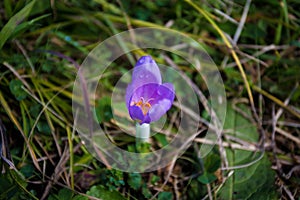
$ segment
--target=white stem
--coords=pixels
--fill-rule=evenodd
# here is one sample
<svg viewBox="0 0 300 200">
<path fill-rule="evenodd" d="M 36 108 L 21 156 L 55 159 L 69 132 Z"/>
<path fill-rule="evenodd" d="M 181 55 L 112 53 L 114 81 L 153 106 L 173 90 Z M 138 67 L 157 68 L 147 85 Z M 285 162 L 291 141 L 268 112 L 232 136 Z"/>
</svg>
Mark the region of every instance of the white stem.
<svg viewBox="0 0 300 200">
<path fill-rule="evenodd" d="M 147 142 L 149 141 L 150 133 L 150 124 L 143 123 L 142 125 L 141 125 L 137 123 L 136 126 L 136 139 L 141 141 L 143 142 Z"/>
</svg>

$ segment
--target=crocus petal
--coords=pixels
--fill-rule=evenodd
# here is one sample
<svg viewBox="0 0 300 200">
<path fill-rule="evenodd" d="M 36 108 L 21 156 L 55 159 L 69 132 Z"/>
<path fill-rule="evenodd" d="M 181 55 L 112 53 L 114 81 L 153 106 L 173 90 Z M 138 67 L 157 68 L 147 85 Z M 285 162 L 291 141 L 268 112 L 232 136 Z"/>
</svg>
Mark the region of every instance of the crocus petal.
<svg viewBox="0 0 300 200">
<path fill-rule="evenodd" d="M 161 84 L 162 82 L 160 71 L 156 63 L 151 57 L 152 56 L 142 56 L 135 65 L 132 76 L 132 81 L 128 86 L 126 90 L 126 98 L 125 96 L 127 108 L 129 105 L 129 101 L 131 97 L 135 90 L 140 87 L 147 84 L 153 83 L 157 84 Z"/>
<path fill-rule="evenodd" d="M 172 84 L 168 83 L 165 83 L 161 85 L 152 83 L 153 84 L 147 84 L 140 87 L 134 91 L 132 96 L 129 101 L 131 104 L 139 102 L 142 97 L 144 102 L 149 102 L 151 106 L 148 113 L 144 116 L 140 107 L 133 104 L 128 106 L 129 112 L 132 119 L 137 119 L 141 121 L 141 123 L 148 123 L 159 120 L 159 118 L 167 112 L 171 107 L 173 103 L 175 96 L 174 88 Z"/>
<path fill-rule="evenodd" d="M 137 102 L 141 100 L 142 97 L 145 101 L 147 101 L 153 97 L 156 93 L 160 85 L 155 83 L 153 83 L 149 84 L 143 85 L 136 89 L 133 93 L 129 101 L 130 103 L 133 102 Z"/>
<path fill-rule="evenodd" d="M 157 104 L 159 104 L 159 102 L 165 99 L 169 100 L 171 102 L 171 106 L 174 100 L 175 96 L 174 86 L 170 83 L 165 83 L 161 85 L 156 89 L 156 91 L 150 98 L 154 100 L 150 102 L 152 105 Z M 168 109 L 171 107 L 167 108 Z"/>
<path fill-rule="evenodd" d="M 154 105 L 149 111 L 149 117 L 151 122 L 153 122 L 158 120 L 168 111 L 172 104 L 169 100 L 165 99 L 159 102 L 159 103 Z"/>
<path fill-rule="evenodd" d="M 134 106 L 129 106 L 128 110 L 129 110 L 130 117 L 135 120 L 138 120 L 142 122 L 144 121 L 145 116 L 144 116 L 142 111 L 140 107 L 133 105 Z"/>
<path fill-rule="evenodd" d="M 151 117 L 150 119 L 149 112 L 144 118 L 144 120 L 140 122 L 140 124 L 147 123 L 149 124 L 151 121 Z"/>
<path fill-rule="evenodd" d="M 132 82 L 134 85 L 138 85 L 138 86 L 150 83 L 154 83 L 161 84 L 162 82 L 161 74 L 159 69 L 156 63 L 152 58 L 151 56 L 142 56 L 137 62 L 134 68 L 132 76 Z"/>
<path fill-rule="evenodd" d="M 133 91 L 133 85 L 132 84 L 128 84 L 127 88 L 126 89 L 125 100 L 127 108 L 129 108 L 130 99 L 131 99 L 134 89 Z"/>
<path fill-rule="evenodd" d="M 156 121 L 160 119 L 171 107 L 173 103 L 175 96 L 174 89 L 173 85 L 169 83 L 165 83 L 165 84 L 159 86 L 159 87 L 156 93 L 157 93 L 155 97 L 153 95 L 154 100 L 152 103 L 153 105 L 149 111 L 149 115 L 151 122 Z"/>
<path fill-rule="evenodd" d="M 157 65 L 154 60 L 152 60 L 151 56 L 142 56 L 138 61 L 133 71 L 132 78 L 132 82 L 128 86 L 126 90 L 126 94 L 125 98 L 127 107 L 131 118 L 134 120 L 138 120 L 140 124 L 146 123 L 150 123 L 158 120 L 170 109 L 173 103 L 175 96 L 174 86 L 170 83 L 166 83 L 162 84 L 161 74 Z"/>
</svg>

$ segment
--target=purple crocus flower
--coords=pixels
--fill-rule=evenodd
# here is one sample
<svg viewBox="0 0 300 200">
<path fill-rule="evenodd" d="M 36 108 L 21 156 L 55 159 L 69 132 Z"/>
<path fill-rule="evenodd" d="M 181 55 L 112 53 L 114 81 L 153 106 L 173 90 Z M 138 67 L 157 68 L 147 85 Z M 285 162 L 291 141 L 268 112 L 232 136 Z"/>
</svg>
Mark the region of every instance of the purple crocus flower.
<svg viewBox="0 0 300 200">
<path fill-rule="evenodd" d="M 171 107 L 173 103 L 175 97 L 174 86 L 170 83 L 162 83 L 161 75 L 158 67 L 155 61 L 149 56 L 142 56 L 137 62 L 133 70 L 132 78 L 132 82 L 128 86 L 126 92 L 126 105 L 128 109 L 130 116 L 133 120 L 137 120 L 140 124 L 153 122 L 159 120 Z"/>
</svg>

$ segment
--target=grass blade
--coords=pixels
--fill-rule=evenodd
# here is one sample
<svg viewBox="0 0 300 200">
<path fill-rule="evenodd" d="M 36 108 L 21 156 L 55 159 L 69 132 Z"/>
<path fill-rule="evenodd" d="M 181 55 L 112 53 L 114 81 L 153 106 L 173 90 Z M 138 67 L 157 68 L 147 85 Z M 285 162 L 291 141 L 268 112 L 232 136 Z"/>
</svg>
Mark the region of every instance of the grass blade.
<svg viewBox="0 0 300 200">
<path fill-rule="evenodd" d="M 0 33 L 0 48 L 1 50 L 3 46 L 7 40 L 14 32 L 17 26 L 28 16 L 36 1 L 37 0 L 34 0 L 31 2 L 15 15 L 13 16 L 3 28 Z"/>
</svg>

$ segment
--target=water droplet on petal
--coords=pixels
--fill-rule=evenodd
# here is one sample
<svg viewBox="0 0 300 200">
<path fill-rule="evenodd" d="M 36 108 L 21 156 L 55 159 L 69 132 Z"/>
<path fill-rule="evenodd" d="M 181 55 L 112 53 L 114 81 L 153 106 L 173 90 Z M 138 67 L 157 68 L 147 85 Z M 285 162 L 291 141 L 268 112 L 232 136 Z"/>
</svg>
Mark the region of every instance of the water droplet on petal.
<svg viewBox="0 0 300 200">
<path fill-rule="evenodd" d="M 144 78 L 144 74 L 140 74 L 139 77 L 140 78 Z"/>
<path fill-rule="evenodd" d="M 149 77 L 148 73 L 145 77 L 145 78 L 149 78 Z"/>
<path fill-rule="evenodd" d="M 143 57 L 139 59 L 139 63 L 142 64 L 145 62 L 145 58 Z"/>
<path fill-rule="evenodd" d="M 163 94 L 159 91 L 161 90 L 157 90 L 157 94 L 160 95 L 161 95 Z"/>
</svg>

